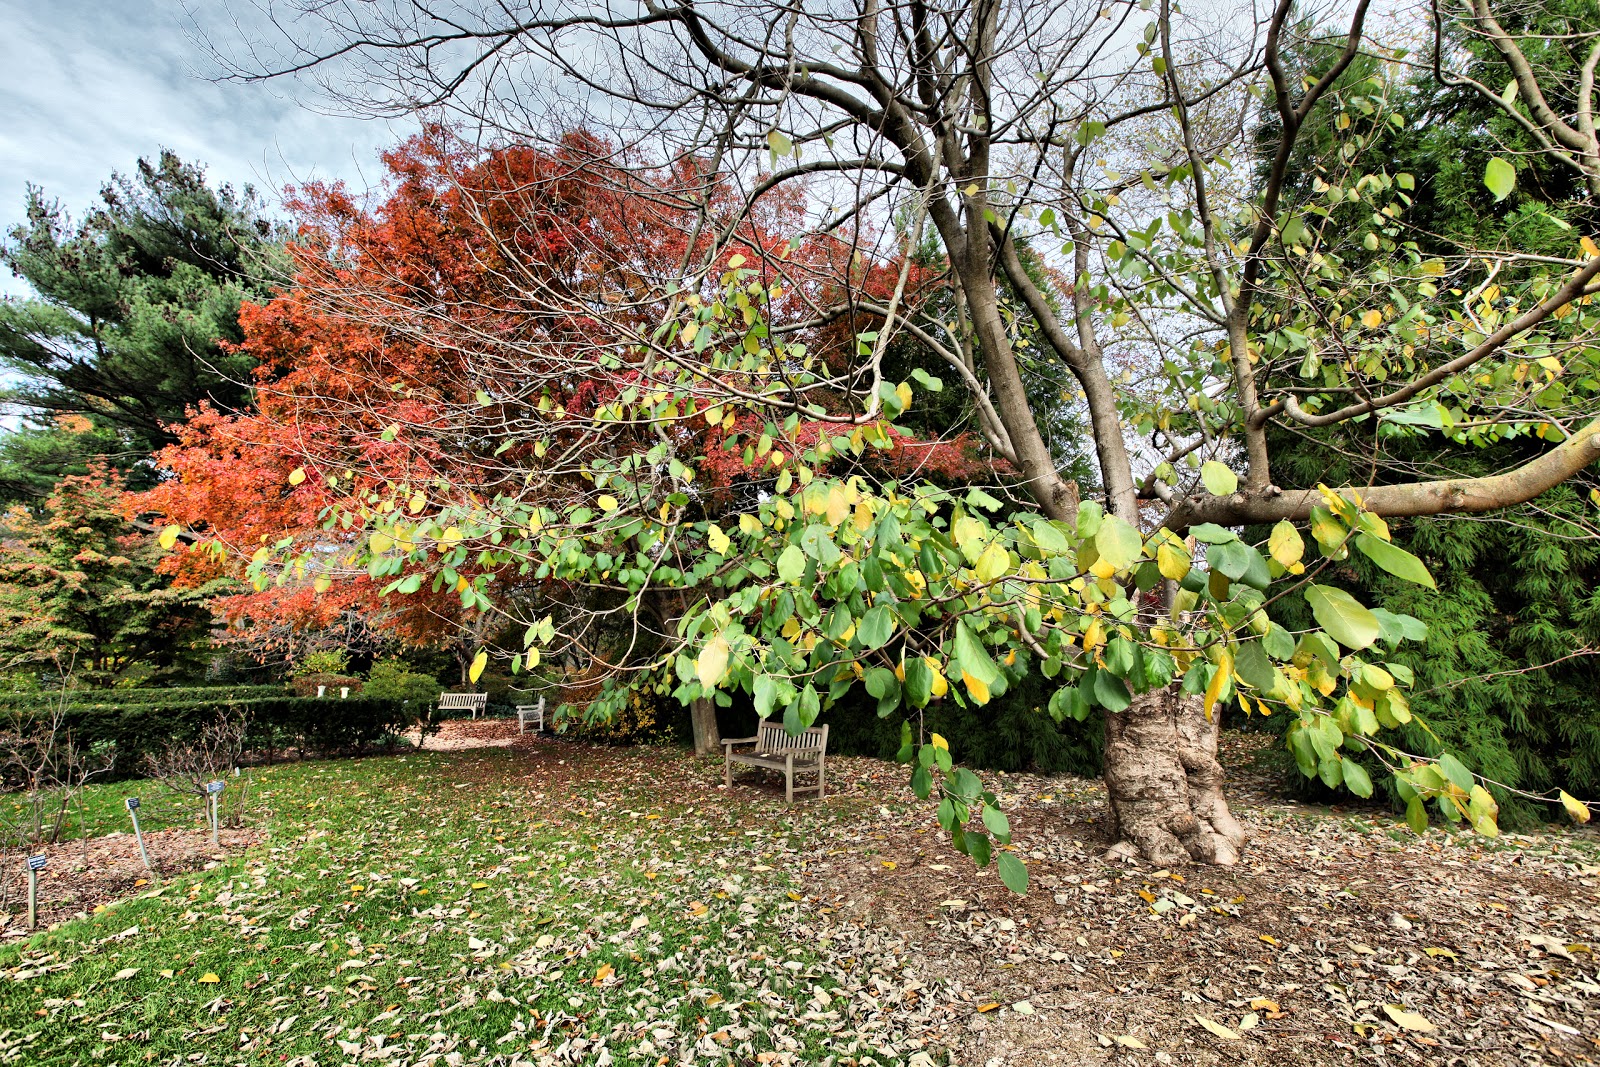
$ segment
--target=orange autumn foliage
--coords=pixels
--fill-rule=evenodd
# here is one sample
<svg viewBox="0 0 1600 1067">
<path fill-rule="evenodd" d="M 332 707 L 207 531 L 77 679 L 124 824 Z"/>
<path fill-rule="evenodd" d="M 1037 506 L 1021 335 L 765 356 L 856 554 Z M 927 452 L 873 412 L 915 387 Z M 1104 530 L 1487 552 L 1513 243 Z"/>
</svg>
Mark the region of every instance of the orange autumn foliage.
<svg viewBox="0 0 1600 1067">
<path fill-rule="evenodd" d="M 526 405 L 539 389 L 571 411 L 591 413 L 643 379 L 629 343 L 658 325 L 687 264 L 747 258 L 779 294 L 767 312 L 831 365 L 848 365 L 864 316 L 821 314 L 848 293 L 885 301 L 902 274 L 896 260 L 864 266 L 830 240 L 790 241 L 805 224 L 805 205 L 794 198 L 767 201 L 760 214 L 734 223 L 737 192 L 693 160 L 657 168 L 618 158 L 602 139 L 576 132 L 553 149 L 470 150 L 441 129 L 432 129 L 386 153 L 387 195 L 368 208 L 338 185 L 308 185 L 289 200 L 298 220 L 292 283 L 270 303 L 242 308 L 243 350 L 257 360 L 256 411 L 235 415 L 197 410 L 157 460 L 172 476 L 137 500 L 141 510 L 190 529 L 200 540 L 167 566 L 199 578 L 220 554 L 232 567 L 285 537 L 315 538 L 331 584 L 319 592 L 309 574 L 288 574 L 281 585 L 221 599 L 217 609 L 244 634 L 261 627 L 317 629 L 352 611 L 406 642 L 440 643 L 490 624 L 457 596 L 463 583 L 486 579 L 495 596 L 516 596 L 528 580 L 517 573 L 433 575 L 416 596 L 386 598 L 365 574 L 340 565 L 366 533 L 328 519 L 335 505 L 391 506 L 395 485 L 426 487 L 399 505 L 422 514 L 502 493 L 582 494 L 577 461 L 563 469 L 535 454 Z M 674 426 L 678 447 L 696 451 L 710 507 L 732 505 L 742 484 L 772 475 L 772 468 L 720 447 L 728 430 L 696 419 Z M 875 461 L 903 474 L 931 472 L 959 480 L 990 470 L 969 443 L 899 440 Z M 562 446 L 579 457 L 586 448 L 645 449 L 658 438 L 655 427 L 640 427 L 600 442 L 575 433 Z M 928 269 L 907 269 L 906 301 L 913 304 L 934 278 Z M 814 442 L 823 424 L 802 422 L 793 437 Z M 760 433 L 749 417 L 736 430 Z"/>
</svg>

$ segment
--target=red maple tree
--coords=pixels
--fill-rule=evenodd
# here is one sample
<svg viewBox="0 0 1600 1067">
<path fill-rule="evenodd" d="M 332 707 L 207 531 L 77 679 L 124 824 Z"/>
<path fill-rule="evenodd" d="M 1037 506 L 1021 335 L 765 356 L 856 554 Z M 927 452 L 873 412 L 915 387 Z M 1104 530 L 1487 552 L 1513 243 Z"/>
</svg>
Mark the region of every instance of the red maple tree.
<svg viewBox="0 0 1600 1067">
<path fill-rule="evenodd" d="M 754 216 L 739 214 L 736 184 L 693 159 L 657 168 L 619 157 L 604 140 L 580 131 L 553 148 L 472 149 L 435 127 L 387 152 L 388 192 L 374 207 L 363 206 L 340 185 L 309 185 L 290 193 L 298 223 L 292 283 L 271 302 L 242 308 L 243 349 L 258 361 L 255 412 L 230 415 L 202 408 L 177 430 L 180 440 L 157 457 L 171 477 L 138 499 L 138 508 L 193 531 L 197 540 L 167 566 L 205 579 L 288 537 L 316 539 L 323 568 L 281 575 L 281 583 L 218 601 L 235 634 L 276 651 L 271 634 L 317 629 L 354 610 L 406 643 L 455 643 L 463 665 L 496 624 L 472 590 L 492 589 L 491 599 L 524 595 L 532 583 L 525 573 L 461 571 L 419 574 L 420 594 L 389 599 L 379 583 L 346 563 L 365 532 L 348 518 L 350 502 L 420 514 L 509 493 L 567 499 L 585 494 L 584 456 L 591 450 L 643 452 L 663 438 L 659 426 L 622 427 L 598 437 L 594 414 L 649 379 L 640 341 L 667 320 L 669 306 L 708 281 L 707 266 L 748 262 L 759 269 L 750 291 L 765 303 L 762 314 L 825 366 L 849 367 L 859 331 L 872 324 L 843 293 L 885 302 L 898 284 L 907 304 L 920 299 L 937 272 L 894 260 L 864 265 L 831 239 L 791 240 L 804 229 L 806 205 L 797 198 L 768 199 Z M 689 384 L 682 419 L 669 427 L 672 448 L 697 454 L 705 513 L 737 509 L 742 487 L 773 478 L 784 458 L 723 448 L 729 434 L 760 434 L 755 416 L 710 423 Z M 919 442 L 901 436 L 871 459 L 892 472 L 964 480 L 993 470 L 964 435 L 951 441 Z M 554 403 L 583 418 L 556 445 L 533 443 L 529 408 Z M 827 409 L 846 410 L 854 383 L 813 397 L 824 417 L 799 420 L 788 435 L 792 445 L 808 446 L 828 429 Z"/>
</svg>

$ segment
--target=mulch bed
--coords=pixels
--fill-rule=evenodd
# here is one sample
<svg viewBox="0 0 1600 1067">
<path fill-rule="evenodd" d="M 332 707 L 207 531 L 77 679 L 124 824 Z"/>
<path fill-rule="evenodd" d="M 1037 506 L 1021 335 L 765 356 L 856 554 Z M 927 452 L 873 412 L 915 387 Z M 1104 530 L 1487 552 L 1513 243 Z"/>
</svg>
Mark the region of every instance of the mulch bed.
<svg viewBox="0 0 1600 1067">
<path fill-rule="evenodd" d="M 40 873 L 38 919 L 40 930 L 85 915 L 102 906 L 137 893 L 159 891 L 162 881 L 194 870 L 210 868 L 256 843 L 261 835 L 257 829 L 222 829 L 219 849 L 212 846 L 208 829 L 170 829 L 144 832 L 145 843 L 156 872 L 154 876 L 145 868 L 132 832 L 60 843 L 37 850 L 48 856 L 48 866 Z M 1 877 L 5 878 L 5 906 L 0 908 L 0 941 L 29 937 L 26 910 L 26 874 L 19 854 L 9 854 Z"/>
</svg>

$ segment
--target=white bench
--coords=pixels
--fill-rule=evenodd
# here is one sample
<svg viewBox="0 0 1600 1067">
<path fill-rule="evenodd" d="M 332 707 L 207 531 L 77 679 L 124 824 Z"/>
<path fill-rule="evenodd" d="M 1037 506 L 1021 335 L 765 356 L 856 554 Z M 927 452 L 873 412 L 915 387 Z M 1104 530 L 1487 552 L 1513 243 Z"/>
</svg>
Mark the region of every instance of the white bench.
<svg viewBox="0 0 1600 1067">
<path fill-rule="evenodd" d="M 471 712 L 471 718 L 476 719 L 479 714 L 486 711 L 487 701 L 487 693 L 441 693 L 438 710 L 443 711 L 457 711 L 466 710 Z"/>
<path fill-rule="evenodd" d="M 517 705 L 516 709 L 519 723 L 519 733 L 524 733 L 528 722 L 534 721 L 536 732 L 544 732 L 544 722 L 545 697 L 541 696 L 536 704 L 530 705 Z"/>
<path fill-rule="evenodd" d="M 812 727 L 797 735 L 789 735 L 780 722 L 761 721 L 756 737 L 723 740 L 725 756 L 725 787 L 732 786 L 732 767 L 734 763 L 779 771 L 785 776 L 787 802 L 792 804 L 796 790 L 794 778 L 797 773 L 816 775 L 816 785 L 801 787 L 800 792 L 816 792 L 819 799 L 825 797 L 825 766 L 828 726 Z M 735 746 L 750 745 L 748 749 L 739 752 Z"/>
</svg>

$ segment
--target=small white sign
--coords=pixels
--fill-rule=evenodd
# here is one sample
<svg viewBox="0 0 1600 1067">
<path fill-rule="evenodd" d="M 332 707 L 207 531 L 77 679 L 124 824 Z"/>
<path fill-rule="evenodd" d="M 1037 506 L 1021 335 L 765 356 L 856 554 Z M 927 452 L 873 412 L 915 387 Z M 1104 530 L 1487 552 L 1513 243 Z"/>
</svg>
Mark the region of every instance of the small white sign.
<svg viewBox="0 0 1600 1067">
<path fill-rule="evenodd" d="M 217 780 L 207 783 L 206 788 L 207 794 L 220 794 L 225 788 L 225 781 Z"/>
</svg>

